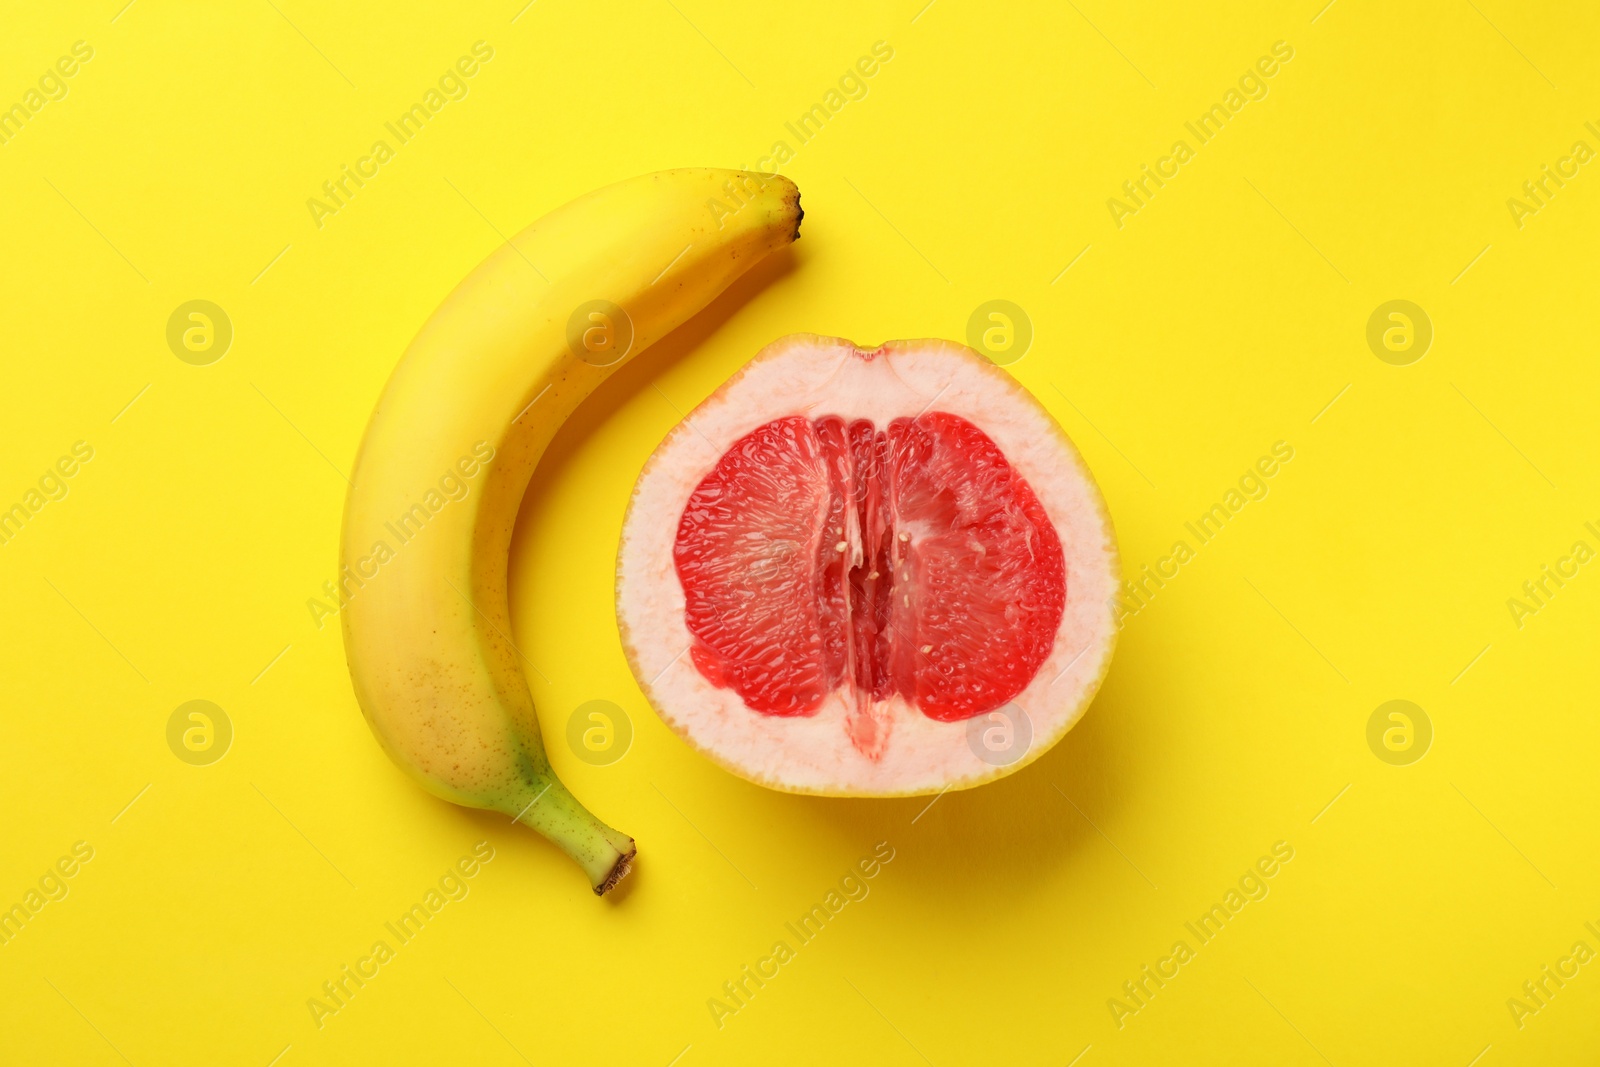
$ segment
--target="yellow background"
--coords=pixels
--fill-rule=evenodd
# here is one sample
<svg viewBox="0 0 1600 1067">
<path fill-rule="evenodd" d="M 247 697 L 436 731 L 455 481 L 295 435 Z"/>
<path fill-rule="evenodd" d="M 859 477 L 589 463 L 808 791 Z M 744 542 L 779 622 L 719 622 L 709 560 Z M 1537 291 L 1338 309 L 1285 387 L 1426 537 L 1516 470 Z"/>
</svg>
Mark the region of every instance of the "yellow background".
<svg viewBox="0 0 1600 1067">
<path fill-rule="evenodd" d="M 1591 1062 L 1600 1036 L 1600 964 L 1590 963 L 1519 1030 L 1506 1002 L 1600 923 L 1594 655 L 1600 568 L 1591 563 L 1520 629 L 1505 603 L 1599 521 L 1593 303 L 1600 178 L 1592 162 L 1519 230 L 1505 203 L 1600 120 L 1593 11 L 1499 1 L 1171 5 L 828 2 L 795 9 L 682 0 L 341 4 L 106 0 L 11 7 L 0 43 L 0 104 L 16 100 L 80 38 L 96 54 L 0 153 L 3 214 L 0 506 L 10 506 L 78 439 L 96 455 L 0 553 L 4 841 L 0 905 L 17 900 L 79 839 L 96 855 L 0 954 L 0 1057 L 9 1062 L 176 1064 L 522 1063 L 975 1063 L 1550 1064 Z M 963 338 L 973 308 L 999 297 L 1026 308 L 1037 336 L 1014 372 L 1075 437 L 1106 492 L 1129 573 L 1155 561 L 1279 439 L 1296 458 L 1127 625 L 1103 694 L 1063 744 L 1011 779 L 939 800 L 828 800 L 771 793 L 723 773 L 669 734 L 643 701 L 620 652 L 611 602 L 616 535 L 635 473 L 670 426 L 764 343 L 787 332 Z M 333 574 L 345 469 L 396 356 L 449 288 L 508 234 L 590 188 L 666 166 L 752 164 L 782 138 L 807 209 L 803 240 L 685 330 L 625 368 L 573 421 L 534 480 L 513 549 L 513 608 L 558 773 L 599 815 L 638 837 L 642 859 L 625 893 L 597 902 L 572 864 L 532 833 L 428 798 L 388 763 L 357 713 L 336 626 L 316 629 L 305 604 Z M 469 88 L 320 231 L 304 204 L 479 39 L 496 50 Z M 305 1004 L 480 839 L 497 850 L 470 888 L 319 1030 Z M 706 1004 L 881 840 L 896 850 L 871 887 L 719 1030 Z M 1105 204 L 1280 39 L 1295 58 L 1120 230 Z M 1279 840 L 1295 859 L 1121 1029 L 1107 1004 Z M 196 297 L 219 303 L 236 328 L 232 350 L 210 367 L 179 362 L 163 336 L 172 309 Z M 606 768 L 581 763 L 562 741 L 572 708 L 611 699 L 633 720 L 632 750 Z M 1421 362 L 1391 367 L 1366 347 L 1367 316 L 1394 297 L 1425 308 L 1436 336 Z M 164 740 L 168 715 L 192 698 L 225 708 L 236 736 L 220 763 L 186 766 Z M 1391 698 L 1423 707 L 1436 736 L 1420 762 L 1391 767 L 1367 747 L 1367 718 Z M 895 55 L 808 145 L 784 130 L 880 39 Z"/>
</svg>

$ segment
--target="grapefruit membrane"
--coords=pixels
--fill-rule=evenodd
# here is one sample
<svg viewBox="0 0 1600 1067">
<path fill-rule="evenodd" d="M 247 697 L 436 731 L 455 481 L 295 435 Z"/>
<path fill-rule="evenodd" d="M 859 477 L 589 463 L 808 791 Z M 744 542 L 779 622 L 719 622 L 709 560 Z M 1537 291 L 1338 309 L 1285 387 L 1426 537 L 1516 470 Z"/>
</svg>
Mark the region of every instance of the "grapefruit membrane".
<svg viewBox="0 0 1600 1067">
<path fill-rule="evenodd" d="M 833 795 L 910 795 L 973 786 L 1022 767 L 1054 744 L 1080 718 L 1108 669 L 1116 634 L 1111 602 L 1119 581 L 1113 532 L 1099 489 L 1073 445 L 1045 409 L 1006 373 L 964 345 L 935 340 L 896 341 L 868 349 L 838 338 L 794 334 L 769 345 L 669 433 L 639 476 L 624 523 L 618 557 L 617 608 L 624 652 L 648 699 L 664 721 L 690 744 L 734 772 L 773 789 Z"/>
</svg>

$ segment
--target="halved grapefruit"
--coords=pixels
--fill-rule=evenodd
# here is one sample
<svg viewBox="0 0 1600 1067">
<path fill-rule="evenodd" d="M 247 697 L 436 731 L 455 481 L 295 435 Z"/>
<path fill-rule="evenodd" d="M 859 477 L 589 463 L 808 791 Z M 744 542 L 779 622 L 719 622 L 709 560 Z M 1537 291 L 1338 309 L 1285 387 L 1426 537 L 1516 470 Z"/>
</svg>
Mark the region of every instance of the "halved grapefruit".
<svg viewBox="0 0 1600 1067">
<path fill-rule="evenodd" d="M 1111 603 L 1119 579 L 1113 532 L 1099 489 L 1071 442 L 1045 409 L 1006 373 L 964 345 L 938 340 L 898 341 L 867 349 L 838 338 L 794 334 L 768 346 L 671 431 L 646 464 L 633 493 L 620 542 L 617 597 L 619 625 L 630 666 L 660 717 L 690 744 L 734 772 L 772 789 L 832 795 L 911 795 L 973 786 L 1018 769 L 1053 745 L 1081 716 L 1108 669 L 1116 634 Z"/>
</svg>

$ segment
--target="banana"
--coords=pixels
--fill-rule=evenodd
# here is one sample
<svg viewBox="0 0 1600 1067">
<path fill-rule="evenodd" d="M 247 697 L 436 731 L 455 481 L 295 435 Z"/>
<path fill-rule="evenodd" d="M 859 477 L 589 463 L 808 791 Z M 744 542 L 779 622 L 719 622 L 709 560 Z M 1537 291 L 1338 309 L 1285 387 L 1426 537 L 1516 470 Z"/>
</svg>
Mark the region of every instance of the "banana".
<svg viewBox="0 0 1600 1067">
<path fill-rule="evenodd" d="M 682 169 L 649 174 L 590 193 L 535 222 L 479 264 L 429 318 L 398 363 L 377 404 L 358 450 L 341 533 L 342 630 L 355 693 L 368 723 L 389 755 L 429 791 L 456 804 L 499 811 L 542 833 L 577 862 L 601 895 L 625 876 L 637 849 L 633 840 L 593 816 L 557 779 L 546 755 L 521 652 L 513 641 L 507 594 L 508 544 L 525 489 L 548 443 L 576 406 L 628 359 L 695 314 L 755 262 L 797 238 L 801 213 L 796 185 L 777 175 L 713 169 Z"/>
</svg>

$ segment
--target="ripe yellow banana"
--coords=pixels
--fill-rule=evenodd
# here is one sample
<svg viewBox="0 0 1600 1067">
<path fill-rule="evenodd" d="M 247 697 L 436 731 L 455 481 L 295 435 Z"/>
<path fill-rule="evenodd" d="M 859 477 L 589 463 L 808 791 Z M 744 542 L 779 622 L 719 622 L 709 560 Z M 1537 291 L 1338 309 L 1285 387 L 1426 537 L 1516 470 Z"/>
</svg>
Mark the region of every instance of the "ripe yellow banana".
<svg viewBox="0 0 1600 1067">
<path fill-rule="evenodd" d="M 508 552 L 513 525 L 533 470 L 556 431 L 577 405 L 626 360 L 698 312 L 755 262 L 799 236 L 799 192 L 788 178 L 727 170 L 683 169 L 646 175 L 593 192 L 547 215 L 496 251 L 463 280 L 421 329 L 394 371 L 370 420 L 356 459 L 341 539 L 342 622 L 347 657 L 359 705 L 387 753 L 426 788 L 453 803 L 500 811 L 543 833 L 582 866 L 599 895 L 623 878 L 636 851 L 634 841 L 595 818 L 556 778 L 544 751 L 534 704 L 512 632 L 507 595 Z"/>
</svg>

